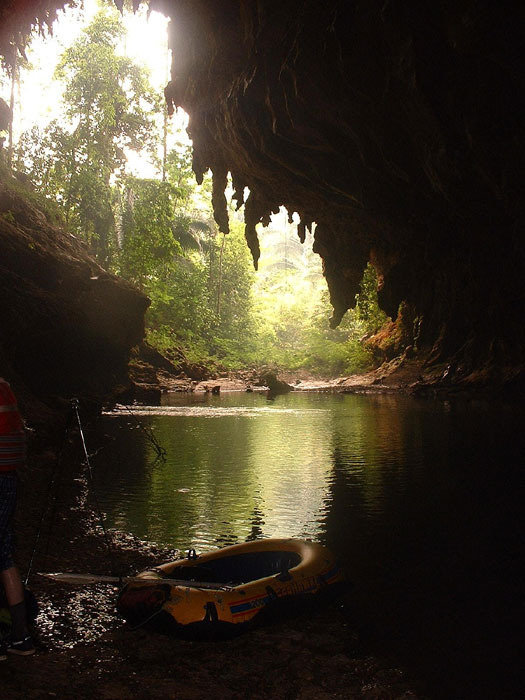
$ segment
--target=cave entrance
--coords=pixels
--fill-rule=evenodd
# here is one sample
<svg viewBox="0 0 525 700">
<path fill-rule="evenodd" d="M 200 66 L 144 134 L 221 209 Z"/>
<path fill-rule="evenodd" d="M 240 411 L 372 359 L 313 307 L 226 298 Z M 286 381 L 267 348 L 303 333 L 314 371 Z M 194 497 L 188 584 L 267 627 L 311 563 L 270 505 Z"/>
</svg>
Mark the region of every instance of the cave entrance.
<svg viewBox="0 0 525 700">
<path fill-rule="evenodd" d="M 337 330 L 329 329 L 331 306 L 319 256 L 313 252 L 315 224 L 299 239 L 300 216 L 282 209 L 271 217 L 268 227 L 256 227 L 262 253 L 256 275 L 244 237 L 243 208 L 234 209 L 234 186 L 229 180 L 226 187 L 230 233 L 223 235 L 214 219 L 215 194 L 209 171 L 198 185 L 192 171 L 192 144 L 187 132 L 188 116 L 179 109 L 169 119 L 162 95 L 172 59 L 167 36 L 168 21 L 163 15 L 141 8 L 134 14 L 86 0 L 83 10 L 70 8 L 60 14 L 51 34 L 32 37 L 24 52 L 13 55 L 0 83 L 8 120 L 2 152 L 3 169 L 20 186 L 26 186 L 51 218 L 84 242 L 98 266 L 129 281 L 152 300 L 146 318 L 146 341 L 177 365 L 200 376 L 204 365 L 210 374 L 267 366 L 303 377 L 311 375 L 330 377 L 365 371 L 375 365 L 372 353 L 363 342 L 386 320 L 377 305 L 376 282 L 372 268 L 365 270 L 356 310 L 348 313 Z"/>
</svg>

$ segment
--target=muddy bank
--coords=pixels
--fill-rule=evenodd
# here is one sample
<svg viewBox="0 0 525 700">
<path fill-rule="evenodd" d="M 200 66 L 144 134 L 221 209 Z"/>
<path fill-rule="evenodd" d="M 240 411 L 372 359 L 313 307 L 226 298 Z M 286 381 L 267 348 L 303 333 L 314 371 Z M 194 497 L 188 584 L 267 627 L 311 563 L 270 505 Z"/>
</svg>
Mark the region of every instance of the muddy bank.
<svg viewBox="0 0 525 700">
<path fill-rule="evenodd" d="M 374 657 L 363 644 L 353 616 L 351 589 L 324 602 L 322 606 L 296 612 L 265 627 L 256 628 L 235 639 L 219 642 L 189 642 L 167 637 L 142 629 L 132 630 L 115 613 L 116 588 L 101 585 L 77 588 L 53 584 L 35 574 L 39 571 L 77 571 L 131 573 L 173 557 L 178 553 L 141 542 L 122 532 L 110 532 L 111 547 L 108 552 L 98 518 L 88 503 L 88 476 L 76 432 L 71 431 L 58 464 L 56 445 L 32 455 L 28 468 L 21 474 L 21 496 L 17 520 L 18 560 L 23 571 L 27 569 L 43 512 L 44 519 L 29 585 L 39 600 L 40 612 L 36 627 L 38 651 L 34 657 L 10 658 L 0 666 L 3 699 L 14 700 L 21 698 L 98 698 L 121 700 L 132 698 L 170 698 L 198 700 L 206 698 L 257 699 L 389 698 L 403 700 L 422 698 L 416 678 L 408 676 L 392 659 Z M 55 499 L 46 504 L 42 498 L 52 477 Z"/>
</svg>

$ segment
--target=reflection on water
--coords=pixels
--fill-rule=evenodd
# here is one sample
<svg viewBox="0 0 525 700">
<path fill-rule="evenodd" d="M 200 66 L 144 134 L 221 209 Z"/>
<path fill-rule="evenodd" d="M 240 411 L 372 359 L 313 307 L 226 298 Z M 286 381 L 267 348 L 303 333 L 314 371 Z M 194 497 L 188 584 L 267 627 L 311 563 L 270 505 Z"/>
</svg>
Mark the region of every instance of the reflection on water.
<svg viewBox="0 0 525 700">
<path fill-rule="evenodd" d="M 180 548 L 195 547 L 203 551 L 219 545 L 259 537 L 305 537 L 337 544 L 339 527 L 329 532 L 328 525 L 334 505 L 343 491 L 352 497 L 344 506 L 357 514 L 368 531 L 383 522 L 393 498 L 412 485 L 417 487 L 416 473 L 422 469 L 421 426 L 413 422 L 413 403 L 389 397 L 340 396 L 312 394 L 291 394 L 269 404 L 262 394 L 232 394 L 220 397 L 171 395 L 171 401 L 193 401 L 188 405 L 177 404 L 137 409 L 131 416 L 126 410 L 107 416 L 104 428 L 115 440 L 108 469 L 108 451 L 100 453 L 96 475 L 99 498 L 112 526 L 133 532 L 136 536 Z M 140 426 L 150 428 L 168 457 L 162 462 Z M 440 459 L 441 450 L 434 455 L 434 464 Z"/>
<path fill-rule="evenodd" d="M 474 402 L 421 400 L 406 397 L 308 394 L 293 393 L 269 403 L 263 394 L 236 394 L 218 396 L 172 396 L 166 406 L 104 416 L 100 441 L 105 447 L 93 461 L 96 493 L 110 525 L 176 548 L 202 551 L 222 545 L 263 537 L 303 537 L 321 541 L 336 551 L 355 583 L 355 620 L 367 624 L 375 641 L 417 658 L 418 665 L 425 668 L 436 697 L 495 697 L 488 671 L 513 679 L 515 618 L 510 601 L 518 602 L 518 580 L 513 566 L 520 541 L 518 519 L 520 508 L 517 486 L 523 458 L 522 412 L 514 408 Z M 141 426 L 152 430 L 168 456 L 165 461 L 157 459 L 157 453 Z M 499 685 L 497 697 L 507 697 Z"/>
<path fill-rule="evenodd" d="M 132 417 L 126 412 L 108 417 L 103 428 L 115 438 L 110 470 L 106 464 L 109 454 L 101 454 L 96 475 L 100 501 L 112 526 L 132 532 L 140 537 L 183 549 L 191 546 L 202 551 L 222 545 L 263 537 L 287 536 L 321 538 L 331 471 L 330 442 L 331 410 L 326 406 L 310 405 L 306 402 L 287 402 L 267 404 L 265 396 L 237 394 L 207 401 L 202 397 L 189 406 L 166 406 L 136 411 Z M 156 459 L 157 453 L 137 423 L 137 419 L 146 423 L 168 455 L 165 461 Z"/>
</svg>

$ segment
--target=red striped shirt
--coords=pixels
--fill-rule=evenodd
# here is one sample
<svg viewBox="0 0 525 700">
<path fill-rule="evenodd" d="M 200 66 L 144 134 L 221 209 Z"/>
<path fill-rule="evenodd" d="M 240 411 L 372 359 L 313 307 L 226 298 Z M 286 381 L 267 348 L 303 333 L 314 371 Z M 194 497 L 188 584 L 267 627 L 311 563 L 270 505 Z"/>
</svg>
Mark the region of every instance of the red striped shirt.
<svg viewBox="0 0 525 700">
<path fill-rule="evenodd" d="M 26 456 L 26 438 L 22 418 L 18 410 L 16 399 L 8 383 L 0 378 L 0 472 L 13 471 L 16 467 L 25 462 Z"/>
</svg>

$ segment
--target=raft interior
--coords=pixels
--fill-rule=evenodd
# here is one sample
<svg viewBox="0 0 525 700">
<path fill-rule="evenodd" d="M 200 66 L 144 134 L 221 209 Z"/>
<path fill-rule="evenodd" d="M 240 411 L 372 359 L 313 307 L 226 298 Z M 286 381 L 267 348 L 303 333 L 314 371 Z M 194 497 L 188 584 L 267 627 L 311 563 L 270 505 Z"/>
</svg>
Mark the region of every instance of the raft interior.
<svg viewBox="0 0 525 700">
<path fill-rule="evenodd" d="M 301 563 L 302 558 L 297 552 L 289 551 L 268 551 L 264 552 L 249 552 L 208 560 L 205 565 L 197 564 L 193 565 L 189 564 L 176 567 L 171 573 L 162 572 L 164 577 L 182 580 L 208 582 L 232 586 L 236 586 L 279 574 L 286 576 L 289 570 Z"/>
</svg>

